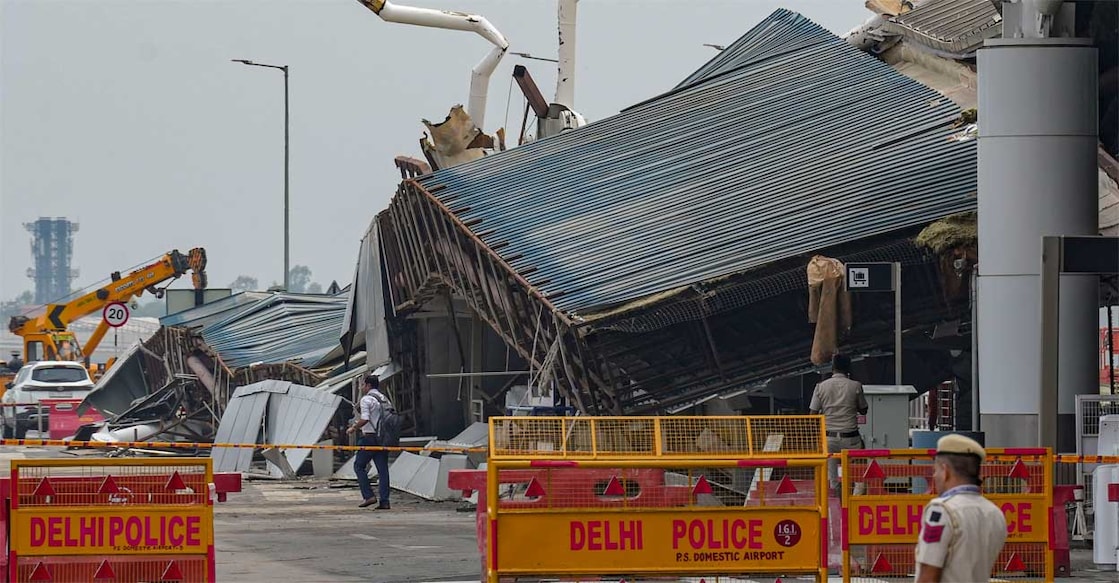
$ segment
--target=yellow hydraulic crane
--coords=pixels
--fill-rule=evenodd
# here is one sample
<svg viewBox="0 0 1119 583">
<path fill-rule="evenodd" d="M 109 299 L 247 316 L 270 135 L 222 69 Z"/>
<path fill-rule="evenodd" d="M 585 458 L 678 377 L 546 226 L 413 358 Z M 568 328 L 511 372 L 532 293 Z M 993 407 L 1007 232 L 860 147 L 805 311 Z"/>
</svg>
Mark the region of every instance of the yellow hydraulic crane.
<svg viewBox="0 0 1119 583">
<path fill-rule="evenodd" d="M 41 314 L 29 316 L 13 316 L 9 322 L 9 331 L 23 338 L 23 361 L 58 360 L 83 361 L 88 367 L 90 357 L 110 327 L 106 321 L 101 321 L 83 347 L 67 327 L 75 320 L 96 312 L 115 302 L 126 302 L 146 291 L 161 299 L 166 288 L 155 287 L 164 282 L 176 279 L 191 270 L 193 287 L 199 290 L 206 288 L 206 254 L 204 248 L 193 248 L 185 255 L 174 249 L 155 262 L 123 276 L 115 271 L 106 285 L 65 303 L 47 305 Z"/>
</svg>

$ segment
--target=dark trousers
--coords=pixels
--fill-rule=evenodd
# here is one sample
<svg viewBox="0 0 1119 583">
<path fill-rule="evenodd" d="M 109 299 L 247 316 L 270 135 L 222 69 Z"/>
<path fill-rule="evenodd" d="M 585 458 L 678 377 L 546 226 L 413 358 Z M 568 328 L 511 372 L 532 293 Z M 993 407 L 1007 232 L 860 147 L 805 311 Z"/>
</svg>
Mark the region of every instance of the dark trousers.
<svg viewBox="0 0 1119 583">
<path fill-rule="evenodd" d="M 372 460 L 378 475 L 379 505 L 389 505 L 390 480 L 388 458 L 388 451 L 359 450 L 355 457 L 354 468 L 364 501 L 373 498 L 374 494 L 368 475 L 369 465 Z M 379 446 L 376 436 L 369 434 L 362 434 L 357 445 L 364 446 Z"/>
</svg>

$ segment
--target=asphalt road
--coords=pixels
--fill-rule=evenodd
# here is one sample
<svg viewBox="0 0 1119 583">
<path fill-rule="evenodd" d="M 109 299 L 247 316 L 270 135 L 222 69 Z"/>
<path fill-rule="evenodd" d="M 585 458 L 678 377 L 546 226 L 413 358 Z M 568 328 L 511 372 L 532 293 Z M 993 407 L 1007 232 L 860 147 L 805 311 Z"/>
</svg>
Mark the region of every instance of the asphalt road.
<svg viewBox="0 0 1119 583">
<path fill-rule="evenodd" d="M 229 582 L 395 582 L 476 581 L 480 578 L 480 560 L 476 544 L 474 512 L 456 512 L 458 504 L 428 502 L 394 491 L 391 511 L 356 508 L 361 496 L 355 488 L 331 488 L 327 482 L 282 482 L 256 481 L 244 483 L 244 491 L 215 506 L 215 532 L 218 581 Z"/>
<path fill-rule="evenodd" d="M 325 481 L 245 481 L 242 493 L 231 494 L 227 502 L 215 505 L 215 536 L 218 581 L 226 582 L 380 582 L 437 583 L 479 581 L 481 564 L 476 541 L 474 512 L 457 512 L 458 503 L 433 503 L 393 491 L 393 509 L 387 512 L 357 508 L 360 497 L 353 483 L 340 488 Z M 1096 581 L 1119 582 L 1119 572 L 1101 570 L 1092 564 L 1090 548 L 1072 549 L 1073 578 L 1058 581 Z M 54 448 L 0 447 L 0 474 L 7 474 L 10 459 L 32 458 L 77 457 Z M 100 453 L 89 451 L 82 454 L 97 457 Z"/>
</svg>

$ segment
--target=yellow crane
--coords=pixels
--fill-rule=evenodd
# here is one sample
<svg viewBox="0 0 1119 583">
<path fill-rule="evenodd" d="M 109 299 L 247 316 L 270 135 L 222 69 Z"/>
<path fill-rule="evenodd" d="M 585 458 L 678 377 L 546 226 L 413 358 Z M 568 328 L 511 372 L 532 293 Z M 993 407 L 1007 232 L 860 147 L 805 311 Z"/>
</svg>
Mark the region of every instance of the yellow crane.
<svg viewBox="0 0 1119 583">
<path fill-rule="evenodd" d="M 122 277 L 121 272 L 114 272 L 106 285 L 65 303 L 49 304 L 39 315 L 11 317 L 8 330 L 23 338 L 23 359 L 25 363 L 43 360 L 83 361 L 88 367 L 90 357 L 110 327 L 106 320 L 101 321 L 83 347 L 68 327 L 73 321 L 102 310 L 111 303 L 123 303 L 141 295 L 146 291 L 161 299 L 167 286 L 157 287 L 161 283 L 179 278 L 188 271 L 192 272 L 193 288 L 200 290 L 206 287 L 206 254 L 204 248 L 193 248 L 186 254 L 172 250 L 150 265 L 137 269 Z"/>
</svg>

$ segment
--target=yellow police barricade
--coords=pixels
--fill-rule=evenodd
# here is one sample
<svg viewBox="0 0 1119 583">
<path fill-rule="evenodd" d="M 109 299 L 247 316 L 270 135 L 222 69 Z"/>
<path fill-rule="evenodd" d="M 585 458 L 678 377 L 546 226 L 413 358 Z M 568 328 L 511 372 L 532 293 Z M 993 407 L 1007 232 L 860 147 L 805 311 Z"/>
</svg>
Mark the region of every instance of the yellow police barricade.
<svg viewBox="0 0 1119 583">
<path fill-rule="evenodd" d="M 504 417 L 491 419 L 486 501 L 488 523 L 486 573 L 487 581 L 565 577 L 636 581 L 654 578 L 704 577 L 713 582 L 720 576 L 733 576 L 755 581 L 771 581 L 795 575 L 812 575 L 818 580 L 826 580 L 827 460 L 823 421 L 819 416 L 780 417 Z"/>
<path fill-rule="evenodd" d="M 8 581 L 111 581 L 212 582 L 215 578 L 213 527 L 212 467 L 210 458 L 183 458 L 167 459 L 135 458 L 128 459 L 18 460 L 11 461 Z"/>
<path fill-rule="evenodd" d="M 874 581 L 912 580 L 915 570 L 915 550 L 925 504 L 935 496 L 932 459 L 936 450 L 911 449 L 907 450 L 849 450 L 842 453 L 843 581 L 855 579 Z M 1009 536 L 993 568 L 991 580 L 1053 581 L 1053 557 L 1049 550 L 1052 491 L 1052 455 L 1047 448 L 988 448 L 986 460 L 981 469 L 983 494 L 1004 511 Z"/>
</svg>

